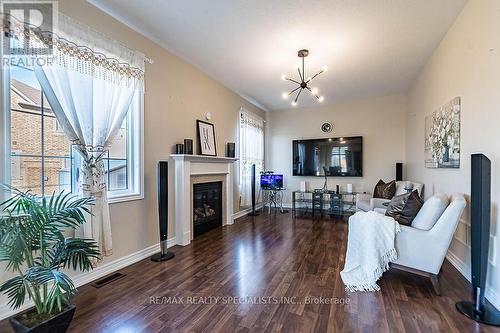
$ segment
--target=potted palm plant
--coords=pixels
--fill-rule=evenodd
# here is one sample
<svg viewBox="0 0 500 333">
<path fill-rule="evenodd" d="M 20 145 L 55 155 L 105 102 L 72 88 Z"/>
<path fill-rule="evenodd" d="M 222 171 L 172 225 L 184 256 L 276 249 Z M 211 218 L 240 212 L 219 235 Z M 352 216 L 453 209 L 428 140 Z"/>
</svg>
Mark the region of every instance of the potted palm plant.
<svg viewBox="0 0 500 333">
<path fill-rule="evenodd" d="M 0 204 L 0 261 L 7 262 L 7 268 L 16 275 L 0 285 L 0 291 L 8 297 L 11 308 L 17 309 L 28 300 L 34 302 L 34 307 L 10 319 L 11 324 L 16 332 L 66 332 L 76 308 L 70 301 L 76 290 L 71 278 L 61 270 L 68 269 L 87 271 L 92 269 L 94 260 L 100 256 L 95 240 L 68 237 L 66 232 L 85 223 L 85 214 L 90 214 L 89 206 L 94 203 L 94 198 L 78 198 L 68 193 L 63 193 L 47 198 L 41 198 L 29 192 L 24 192 L 11 188 L 12 197 Z"/>
</svg>

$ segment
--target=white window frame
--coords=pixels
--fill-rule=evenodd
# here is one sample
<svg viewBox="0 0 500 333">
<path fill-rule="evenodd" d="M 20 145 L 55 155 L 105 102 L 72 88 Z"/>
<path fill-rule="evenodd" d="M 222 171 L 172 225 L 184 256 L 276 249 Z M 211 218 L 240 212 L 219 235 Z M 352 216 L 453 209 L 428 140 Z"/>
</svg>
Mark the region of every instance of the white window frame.
<svg viewBox="0 0 500 333">
<path fill-rule="evenodd" d="M 116 203 L 134 200 L 139 200 L 144 198 L 144 93 L 137 91 L 133 101 L 135 107 L 131 109 L 137 112 L 131 112 L 127 115 L 128 119 L 128 123 L 127 140 L 130 144 L 127 145 L 127 158 L 131 157 L 127 162 L 127 171 L 129 188 L 125 190 L 108 191 L 108 203 Z"/>
<path fill-rule="evenodd" d="M 10 131 L 8 125 L 10 122 L 10 70 L 4 66 L 2 61 L 0 64 L 0 75 L 2 76 L 0 80 L 0 154 L 0 184 L 10 184 Z M 2 202 L 7 199 L 7 194 L 3 186 L 0 186 L 0 201 Z"/>
<path fill-rule="evenodd" d="M 129 186 L 127 190 L 108 191 L 108 201 L 110 204 L 128 201 L 144 199 L 144 96 L 143 92 L 137 91 L 133 100 L 135 112 L 128 113 L 129 121 L 129 127 L 127 133 L 129 143 L 127 146 L 127 158 L 131 157 L 127 162 L 127 170 Z M 10 154 L 11 150 L 10 125 L 10 68 L 0 63 L 0 75 L 2 76 L 0 82 L 0 100 L 1 104 L 0 109 L 0 184 L 5 184 L 10 185 L 11 175 L 10 165 L 11 161 Z M 9 197 L 6 191 L 0 185 L 0 203 Z"/>
</svg>

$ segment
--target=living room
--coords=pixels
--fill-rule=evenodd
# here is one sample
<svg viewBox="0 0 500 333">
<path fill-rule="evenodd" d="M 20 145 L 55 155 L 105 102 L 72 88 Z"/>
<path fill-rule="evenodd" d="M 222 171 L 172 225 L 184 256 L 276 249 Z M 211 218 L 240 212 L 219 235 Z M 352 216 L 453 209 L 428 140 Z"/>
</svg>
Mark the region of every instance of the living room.
<svg viewBox="0 0 500 333">
<path fill-rule="evenodd" d="M 498 331 L 500 302 L 499 223 L 500 179 L 496 173 L 500 152 L 494 136 L 500 119 L 498 89 L 500 85 L 500 3 L 494 0 L 390 1 L 303 1 L 243 2 L 70 0 L 61 1 L 2 1 L 3 42 L 0 132 L 0 184 L 1 217 L 0 238 L 0 332 L 61 332 L 252 331 L 343 332 Z M 378 260 L 373 279 L 360 281 L 348 271 L 353 265 L 362 269 Z M 27 48 L 24 37 L 35 44 Z"/>
</svg>

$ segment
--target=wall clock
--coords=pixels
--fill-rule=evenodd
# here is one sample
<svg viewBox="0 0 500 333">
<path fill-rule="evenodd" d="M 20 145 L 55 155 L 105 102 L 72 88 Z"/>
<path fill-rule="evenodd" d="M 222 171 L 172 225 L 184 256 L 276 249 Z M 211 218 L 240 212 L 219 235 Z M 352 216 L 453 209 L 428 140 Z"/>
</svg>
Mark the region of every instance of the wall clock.
<svg viewBox="0 0 500 333">
<path fill-rule="evenodd" d="M 325 133 L 330 133 L 332 131 L 333 127 L 333 126 L 330 122 L 326 122 L 321 125 L 321 131 Z"/>
</svg>

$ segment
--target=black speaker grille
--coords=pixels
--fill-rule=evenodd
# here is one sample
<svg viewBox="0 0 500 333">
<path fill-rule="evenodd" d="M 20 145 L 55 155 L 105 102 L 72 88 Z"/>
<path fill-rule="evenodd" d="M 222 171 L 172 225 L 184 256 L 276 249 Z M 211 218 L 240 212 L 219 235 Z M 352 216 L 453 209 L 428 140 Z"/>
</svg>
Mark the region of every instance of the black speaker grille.
<svg viewBox="0 0 500 333">
<path fill-rule="evenodd" d="M 168 162 L 164 161 L 160 161 L 158 164 L 158 198 L 159 220 L 160 240 L 163 241 L 167 239 L 168 227 Z"/>
<path fill-rule="evenodd" d="M 478 287 L 484 291 L 487 269 L 490 232 L 491 200 L 491 162 L 484 154 L 473 154 L 471 157 L 471 259 L 472 283 L 474 287 Z"/>
</svg>

